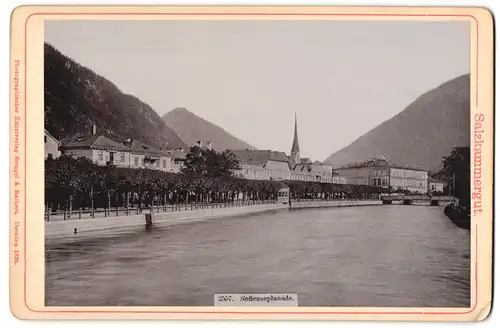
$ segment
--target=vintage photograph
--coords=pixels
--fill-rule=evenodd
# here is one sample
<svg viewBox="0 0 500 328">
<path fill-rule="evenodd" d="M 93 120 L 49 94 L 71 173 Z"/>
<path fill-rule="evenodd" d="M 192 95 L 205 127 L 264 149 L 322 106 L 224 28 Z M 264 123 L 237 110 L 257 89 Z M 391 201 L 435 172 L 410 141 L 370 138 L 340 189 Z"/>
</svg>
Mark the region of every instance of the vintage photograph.
<svg viewBox="0 0 500 328">
<path fill-rule="evenodd" d="M 44 21 L 44 172 L 45 306 L 215 306 L 217 295 L 250 295 L 290 295 L 297 307 L 411 307 L 470 308 L 471 301 L 471 124 L 480 125 L 485 116 L 471 116 L 471 24 L 469 20 L 212 19 L 98 20 L 59 20 L 55 17 Z"/>
</svg>

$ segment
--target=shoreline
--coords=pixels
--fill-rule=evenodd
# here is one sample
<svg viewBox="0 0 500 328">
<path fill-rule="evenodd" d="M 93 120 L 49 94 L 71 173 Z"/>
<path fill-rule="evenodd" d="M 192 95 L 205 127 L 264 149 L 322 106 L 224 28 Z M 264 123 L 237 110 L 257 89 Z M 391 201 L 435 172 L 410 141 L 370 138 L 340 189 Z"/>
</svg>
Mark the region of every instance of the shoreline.
<svg viewBox="0 0 500 328">
<path fill-rule="evenodd" d="M 115 236 L 136 231 L 141 231 L 146 228 L 145 213 L 137 215 L 121 216 L 102 218 L 45 222 L 45 245 L 59 244 L 100 237 Z M 275 210 L 288 209 L 288 205 L 284 204 L 261 204 L 246 207 L 216 208 L 197 210 L 173 212 L 153 213 L 152 227 L 163 227 L 186 223 L 199 222 L 215 219 L 220 219 Z M 74 229 L 77 229 L 77 234 L 74 233 Z"/>
<path fill-rule="evenodd" d="M 127 233 L 132 233 L 144 230 L 146 227 L 145 212 L 143 214 L 92 219 L 91 218 L 78 220 L 54 221 L 45 222 L 45 245 L 64 244 L 87 239 L 118 236 Z M 186 211 L 153 213 L 152 227 L 163 227 L 195 222 L 201 222 L 216 219 L 222 219 L 249 214 L 253 214 L 276 210 L 289 209 L 289 204 L 262 204 L 245 207 L 216 208 Z M 321 208 L 330 207 L 377 206 L 382 205 L 382 201 L 372 200 L 344 201 L 324 201 L 302 202 L 292 203 L 291 209 Z M 75 229 L 78 231 L 75 235 Z"/>
<path fill-rule="evenodd" d="M 448 205 L 449 206 L 446 206 L 444 210 L 444 214 L 458 227 L 467 230 L 471 231 L 471 224 L 470 211 L 460 207 L 456 207 Z"/>
</svg>

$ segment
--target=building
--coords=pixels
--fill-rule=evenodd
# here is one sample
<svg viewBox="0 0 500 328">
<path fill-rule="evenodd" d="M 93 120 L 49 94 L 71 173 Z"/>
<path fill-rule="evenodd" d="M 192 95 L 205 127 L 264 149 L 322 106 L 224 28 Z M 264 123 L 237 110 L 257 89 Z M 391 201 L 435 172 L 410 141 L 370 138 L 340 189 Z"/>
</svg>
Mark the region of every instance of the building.
<svg viewBox="0 0 500 328">
<path fill-rule="evenodd" d="M 122 142 L 115 141 L 103 135 L 96 134 L 95 124 L 92 128 L 92 133 L 88 136 L 80 136 L 64 142 L 60 148 L 63 154 L 76 158 L 83 157 L 87 158 L 94 163 L 98 165 L 113 165 L 118 167 L 141 168 L 157 170 L 176 173 L 180 172 L 185 156 L 184 150 L 167 150 L 159 149 L 136 140 L 127 139 Z"/>
<path fill-rule="evenodd" d="M 333 178 L 333 166 L 312 161 L 308 158 L 301 158 L 298 134 L 297 119 L 296 114 L 295 117 L 293 139 L 289 157 L 283 152 L 268 150 L 232 150 L 238 160 L 241 168 L 235 175 L 246 179 L 259 180 L 291 180 L 330 183 L 345 183 L 345 179 Z"/>
<path fill-rule="evenodd" d="M 293 167 L 298 164 L 300 164 L 300 151 L 298 137 L 297 121 L 297 117 L 295 113 L 294 135 L 290 155 L 290 166 Z"/>
<path fill-rule="evenodd" d="M 337 184 L 347 184 L 347 178 L 344 176 L 340 176 L 337 172 L 333 171 L 332 174 L 332 183 Z"/>
<path fill-rule="evenodd" d="M 170 154 L 162 150 L 146 144 L 136 140 L 127 139 L 123 143 L 126 147 L 130 149 L 130 168 L 142 168 L 172 172 L 174 171 L 172 163 L 173 161 L 173 156 Z"/>
<path fill-rule="evenodd" d="M 87 158 L 94 163 L 98 165 L 113 165 L 121 167 L 130 167 L 130 149 L 122 144 L 112 140 L 102 135 L 92 135 L 90 136 L 84 136 L 78 137 L 63 144 L 60 148 L 63 154 L 76 158 L 83 157 Z"/>
<path fill-rule="evenodd" d="M 164 151 L 171 156 L 172 156 L 171 169 L 170 173 L 171 172 L 175 173 L 179 173 L 181 170 L 186 157 L 186 154 L 182 148 L 178 148 L 180 149 Z"/>
<path fill-rule="evenodd" d="M 335 172 L 345 177 L 348 184 L 365 185 L 369 185 L 406 190 L 423 194 L 427 193 L 428 185 L 428 174 L 426 170 L 399 165 L 392 164 L 382 155 L 377 157 L 360 163 L 352 163 L 341 168 L 335 169 Z"/>
<path fill-rule="evenodd" d="M 61 156 L 61 152 L 59 149 L 60 145 L 60 141 L 58 140 L 54 137 L 46 130 L 44 130 L 44 158 L 47 159 L 55 159 Z"/>
<path fill-rule="evenodd" d="M 311 174 L 310 169 L 307 164 L 296 164 L 291 170 L 291 180 L 302 181 L 315 181 L 315 177 Z"/>
<path fill-rule="evenodd" d="M 247 179 L 268 180 L 290 180 L 290 175 L 289 158 L 285 153 L 276 151 L 266 150 L 231 150 L 236 156 L 241 168 L 235 174 L 240 177 Z"/>
<path fill-rule="evenodd" d="M 307 158 L 305 158 L 300 159 L 301 164 L 295 164 L 291 170 L 291 180 L 308 181 L 312 181 L 326 183 L 333 183 L 333 166 L 324 164 L 317 162 L 313 163 Z"/>
<path fill-rule="evenodd" d="M 444 182 L 433 178 L 428 178 L 428 189 L 429 193 L 443 193 L 445 184 Z"/>
</svg>

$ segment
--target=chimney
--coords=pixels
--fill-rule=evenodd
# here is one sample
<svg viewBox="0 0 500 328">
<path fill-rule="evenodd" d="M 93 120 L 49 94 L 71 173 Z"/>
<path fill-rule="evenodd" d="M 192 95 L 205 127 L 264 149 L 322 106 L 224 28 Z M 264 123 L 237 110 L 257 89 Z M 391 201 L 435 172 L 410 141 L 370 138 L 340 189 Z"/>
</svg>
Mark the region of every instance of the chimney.
<svg viewBox="0 0 500 328">
<path fill-rule="evenodd" d="M 212 148 L 212 142 L 211 141 L 207 141 L 206 144 L 208 149 L 211 150 Z"/>
<path fill-rule="evenodd" d="M 96 135 L 97 131 L 97 129 L 96 124 L 93 124 L 92 127 L 92 135 Z"/>
</svg>

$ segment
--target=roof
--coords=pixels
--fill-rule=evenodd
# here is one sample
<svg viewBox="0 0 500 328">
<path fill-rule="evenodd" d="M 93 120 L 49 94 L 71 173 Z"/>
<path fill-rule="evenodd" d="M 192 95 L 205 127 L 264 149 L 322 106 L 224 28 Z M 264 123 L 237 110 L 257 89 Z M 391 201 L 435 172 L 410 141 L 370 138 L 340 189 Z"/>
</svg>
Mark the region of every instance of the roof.
<svg viewBox="0 0 500 328">
<path fill-rule="evenodd" d="M 176 150 L 168 150 L 163 152 L 171 156 L 175 159 L 185 159 L 186 157 L 186 153 L 184 151 Z"/>
<path fill-rule="evenodd" d="M 300 158 L 300 164 L 311 164 L 312 162 L 313 161 L 309 158 Z"/>
<path fill-rule="evenodd" d="M 299 153 L 300 150 L 299 149 L 298 132 L 297 129 L 297 118 L 295 113 L 295 118 L 294 135 L 293 142 L 291 150 L 291 154 L 298 153 Z"/>
<path fill-rule="evenodd" d="M 235 154 L 238 161 L 245 164 L 258 165 L 265 165 L 268 161 L 272 161 L 283 162 L 289 163 L 289 157 L 283 152 L 274 151 L 268 150 L 230 150 Z"/>
<path fill-rule="evenodd" d="M 53 136 L 45 129 L 44 131 L 45 135 L 49 137 L 59 144 L 61 143 L 58 139 Z"/>
<path fill-rule="evenodd" d="M 310 165 L 309 166 L 311 171 L 318 172 L 332 172 L 333 167 L 329 164 L 315 163 Z"/>
<path fill-rule="evenodd" d="M 110 151 L 130 152 L 129 148 L 102 135 L 94 135 L 89 137 L 80 137 L 69 141 L 61 146 L 62 149 L 94 149 Z"/>
<path fill-rule="evenodd" d="M 297 173 L 309 173 L 310 171 L 310 167 L 309 169 L 308 165 L 302 164 L 297 164 L 292 168 L 292 172 Z"/>
<path fill-rule="evenodd" d="M 416 171 L 428 171 L 423 169 L 404 165 L 393 164 L 386 158 L 382 155 L 380 155 L 371 159 L 356 163 L 352 163 L 336 169 L 334 170 L 339 170 L 352 168 L 375 167 L 387 167 L 397 169 L 404 169 Z"/>
<path fill-rule="evenodd" d="M 166 156 L 166 153 L 165 153 L 159 149 L 136 140 L 133 140 L 129 142 L 124 142 L 125 146 L 129 147 L 131 152 L 150 156 Z"/>
</svg>

